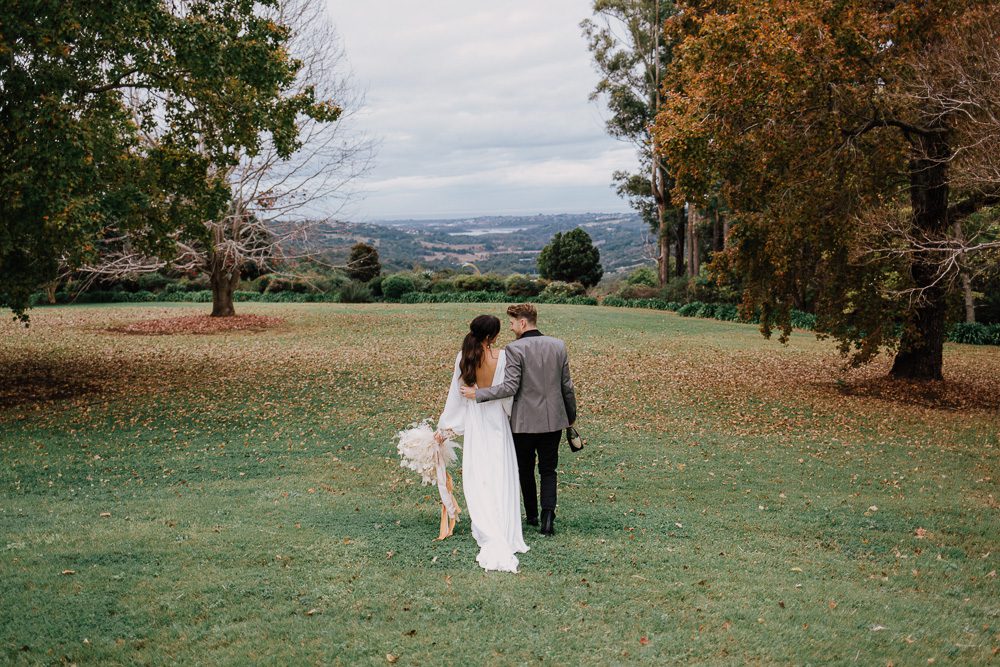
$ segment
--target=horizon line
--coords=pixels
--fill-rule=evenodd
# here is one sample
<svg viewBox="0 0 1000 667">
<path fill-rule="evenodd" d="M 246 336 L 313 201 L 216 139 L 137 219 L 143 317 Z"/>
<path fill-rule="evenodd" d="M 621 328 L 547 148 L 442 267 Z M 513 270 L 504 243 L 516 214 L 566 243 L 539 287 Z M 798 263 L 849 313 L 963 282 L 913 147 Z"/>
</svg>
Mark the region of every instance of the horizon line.
<svg viewBox="0 0 1000 667">
<path fill-rule="evenodd" d="M 614 215 L 637 214 L 637 212 L 629 210 L 621 211 L 572 211 L 550 212 L 501 213 L 449 214 L 412 214 L 408 215 L 372 217 L 367 219 L 344 219 L 343 222 L 374 224 L 380 222 L 431 221 L 446 221 L 491 218 L 524 218 L 548 216 L 573 215 L 583 216 L 588 215 Z"/>
</svg>

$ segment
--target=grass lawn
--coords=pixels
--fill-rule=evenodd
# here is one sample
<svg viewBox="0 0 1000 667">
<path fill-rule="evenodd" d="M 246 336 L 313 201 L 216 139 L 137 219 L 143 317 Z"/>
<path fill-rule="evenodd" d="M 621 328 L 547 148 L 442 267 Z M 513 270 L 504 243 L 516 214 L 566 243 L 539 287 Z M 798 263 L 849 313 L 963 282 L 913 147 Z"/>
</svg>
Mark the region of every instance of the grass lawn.
<svg viewBox="0 0 1000 667">
<path fill-rule="evenodd" d="M 529 531 L 520 574 L 483 573 L 466 520 L 449 540 L 437 543 L 437 492 L 398 466 L 392 435 L 413 420 L 439 414 L 466 323 L 479 312 L 502 314 L 502 305 L 238 304 L 240 312 L 284 317 L 284 325 L 263 332 L 157 336 L 114 334 L 107 329 L 138 319 L 208 312 L 205 304 L 46 307 L 32 311 L 32 326 L 0 323 L 0 662 L 104 664 L 659 664 L 675 662 L 907 665 L 988 663 L 1000 650 L 1000 602 L 996 574 L 1000 553 L 1000 352 L 995 347 L 946 346 L 945 383 L 922 389 L 884 383 L 888 358 L 860 371 L 844 371 L 830 344 L 797 332 L 788 347 L 762 339 L 753 326 L 678 317 L 672 313 L 592 307 L 541 306 L 540 329 L 568 340 L 587 448 L 579 455 L 562 448 L 557 536 L 545 539 Z"/>
</svg>

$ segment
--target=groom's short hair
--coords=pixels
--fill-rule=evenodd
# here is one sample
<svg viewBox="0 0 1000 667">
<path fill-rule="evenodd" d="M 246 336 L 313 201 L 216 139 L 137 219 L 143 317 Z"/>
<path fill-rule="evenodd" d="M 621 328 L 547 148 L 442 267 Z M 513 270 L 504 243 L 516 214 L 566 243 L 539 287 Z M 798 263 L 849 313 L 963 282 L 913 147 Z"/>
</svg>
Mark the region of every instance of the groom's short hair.
<svg viewBox="0 0 1000 667">
<path fill-rule="evenodd" d="M 537 324 L 537 311 L 534 305 L 529 303 L 510 305 L 506 311 L 508 316 L 517 319 L 525 318 L 532 325 Z"/>
</svg>

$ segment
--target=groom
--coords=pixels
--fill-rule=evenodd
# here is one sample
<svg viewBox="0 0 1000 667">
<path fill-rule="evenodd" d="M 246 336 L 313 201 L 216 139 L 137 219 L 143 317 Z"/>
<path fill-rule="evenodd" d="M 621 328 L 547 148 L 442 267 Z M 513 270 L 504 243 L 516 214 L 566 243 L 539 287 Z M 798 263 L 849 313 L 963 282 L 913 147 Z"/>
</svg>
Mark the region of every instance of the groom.
<svg viewBox="0 0 1000 667">
<path fill-rule="evenodd" d="M 556 503 L 556 470 L 562 430 L 575 422 L 577 409 L 574 388 L 570 374 L 565 343 L 559 339 L 543 335 L 537 328 L 537 311 L 532 304 L 511 305 L 507 310 L 511 330 L 517 339 L 506 346 L 506 372 L 502 383 L 490 388 L 462 388 L 464 397 L 481 402 L 514 397 L 510 419 L 527 522 L 538 526 L 538 497 L 535 480 L 535 460 L 537 455 L 541 487 L 541 534 L 553 535 Z"/>
</svg>

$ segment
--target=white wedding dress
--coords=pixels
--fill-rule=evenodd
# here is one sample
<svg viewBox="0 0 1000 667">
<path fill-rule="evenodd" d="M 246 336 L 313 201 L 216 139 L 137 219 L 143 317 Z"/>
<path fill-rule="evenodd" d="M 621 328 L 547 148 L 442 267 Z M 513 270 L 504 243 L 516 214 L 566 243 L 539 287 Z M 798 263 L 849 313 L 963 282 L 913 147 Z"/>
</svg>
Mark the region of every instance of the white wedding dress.
<svg viewBox="0 0 1000 667">
<path fill-rule="evenodd" d="M 438 423 L 438 430 L 451 430 L 464 436 L 462 472 L 462 483 L 473 534 L 480 548 L 477 558 L 479 565 L 486 570 L 517 572 L 518 560 L 515 554 L 529 551 L 522 534 L 518 469 L 509 420 L 512 398 L 479 403 L 465 398 L 460 393 L 461 373 L 459 352 L 445 408 Z M 507 355 L 501 350 L 493 380 L 495 386 L 503 381 Z"/>
</svg>

